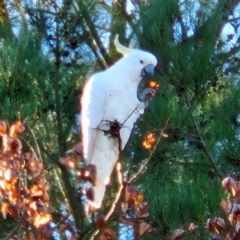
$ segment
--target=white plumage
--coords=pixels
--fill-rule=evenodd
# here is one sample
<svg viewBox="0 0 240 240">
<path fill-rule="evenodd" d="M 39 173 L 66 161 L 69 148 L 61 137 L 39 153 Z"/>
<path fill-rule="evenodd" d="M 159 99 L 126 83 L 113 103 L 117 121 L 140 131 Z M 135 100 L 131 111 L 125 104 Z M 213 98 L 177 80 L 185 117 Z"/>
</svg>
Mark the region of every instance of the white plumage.
<svg viewBox="0 0 240 240">
<path fill-rule="evenodd" d="M 145 103 L 140 101 L 137 96 L 137 91 L 139 83 L 144 75 L 149 72 L 153 73 L 153 70 L 157 63 L 156 58 L 150 53 L 143 51 L 134 49 L 130 49 L 123 46 L 118 42 L 118 38 L 116 38 L 115 43 L 117 50 L 125 55 L 111 67 L 104 71 L 96 73 L 88 80 L 84 87 L 81 102 L 81 128 L 83 149 L 83 153 L 86 164 L 94 164 L 97 170 L 96 183 L 93 187 L 94 193 L 94 200 L 89 203 L 97 209 L 101 206 L 105 191 L 106 185 L 109 179 L 113 169 L 118 159 L 119 152 L 118 147 L 118 139 L 114 137 L 109 133 L 104 132 L 110 130 L 110 123 L 116 120 L 123 125 L 120 131 L 120 135 L 122 140 L 122 149 L 124 148 L 129 138 L 133 126 L 140 114 L 144 113 Z"/>
</svg>

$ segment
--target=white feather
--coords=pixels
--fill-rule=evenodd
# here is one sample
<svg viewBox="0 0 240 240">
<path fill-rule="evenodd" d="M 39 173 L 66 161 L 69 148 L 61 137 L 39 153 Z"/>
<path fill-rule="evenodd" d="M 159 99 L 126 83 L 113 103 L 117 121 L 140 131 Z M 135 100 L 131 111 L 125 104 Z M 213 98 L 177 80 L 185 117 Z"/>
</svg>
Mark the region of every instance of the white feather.
<svg viewBox="0 0 240 240">
<path fill-rule="evenodd" d="M 137 91 L 138 85 L 141 79 L 141 69 L 150 64 L 155 66 L 157 62 L 156 58 L 151 54 L 146 52 L 134 49 L 132 53 L 119 60 L 115 65 L 105 71 L 100 72 L 93 75 L 86 84 L 84 88 L 81 100 L 81 126 L 84 160 L 85 158 L 87 164 L 96 164 L 97 174 L 96 186 L 94 186 L 95 200 L 89 203 L 98 209 L 101 205 L 104 197 L 106 185 L 105 184 L 107 179 L 109 179 L 113 169 L 118 159 L 119 152 L 118 147 L 118 140 L 109 134 L 105 134 L 103 130 L 109 130 L 109 123 L 116 120 L 123 125 L 120 131 L 120 135 L 122 140 L 122 149 L 124 148 L 129 138 L 133 126 L 140 114 L 144 112 L 145 104 L 140 102 L 137 97 Z M 140 63 L 140 59 L 144 62 L 144 66 Z"/>
</svg>

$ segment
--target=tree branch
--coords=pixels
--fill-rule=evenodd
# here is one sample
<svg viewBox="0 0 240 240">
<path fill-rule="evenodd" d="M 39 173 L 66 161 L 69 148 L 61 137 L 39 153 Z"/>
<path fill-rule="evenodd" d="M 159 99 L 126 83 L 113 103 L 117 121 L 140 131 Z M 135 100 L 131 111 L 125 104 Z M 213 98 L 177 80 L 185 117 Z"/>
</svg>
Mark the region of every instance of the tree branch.
<svg viewBox="0 0 240 240">
<path fill-rule="evenodd" d="M 2 30 L 3 28 L 6 32 L 5 31 L 5 35 L 7 31 L 8 34 L 10 35 L 8 36 L 13 38 L 14 36 L 12 29 L 11 23 L 8 12 L 6 6 L 6 1 L 1 1 L 0 4 L 0 26 Z"/>
<path fill-rule="evenodd" d="M 94 45 L 92 40 L 93 38 L 95 42 L 99 52 L 101 53 L 102 57 L 106 63 L 107 66 L 110 66 L 112 63 L 112 61 L 108 54 L 106 49 L 103 44 L 100 38 L 97 29 L 96 31 L 96 27 L 87 9 L 87 8 L 83 2 L 82 3 L 81 7 L 84 9 L 85 9 L 84 14 L 85 25 L 84 23 L 82 26 L 84 29 L 85 27 L 85 31 L 88 31 L 90 36 L 89 41 L 91 39 L 92 44 L 91 45 L 91 49 Z M 86 27 L 85 26 L 86 24 Z M 87 27 L 87 30 L 86 28 Z"/>
<path fill-rule="evenodd" d="M 58 15 L 56 15 L 56 36 L 55 67 L 56 67 L 54 79 L 55 102 L 56 106 L 56 117 L 58 133 L 58 143 L 59 147 L 58 152 L 59 156 L 63 156 L 65 154 L 66 148 L 66 143 L 63 129 L 61 109 L 60 94 L 60 88 L 59 73 L 61 60 L 60 59 L 60 35 L 59 22 Z M 71 207 L 71 211 L 74 221 L 75 225 L 77 229 L 81 229 L 82 220 L 83 212 L 82 205 L 77 201 L 78 197 L 77 192 L 75 188 L 72 184 L 70 180 L 71 178 L 70 172 L 64 167 L 59 165 L 62 175 L 62 179 L 64 183 L 69 206 Z"/>
<path fill-rule="evenodd" d="M 223 53 L 225 52 L 218 54 L 218 58 L 222 59 L 223 58 L 227 59 L 231 57 L 232 56 L 236 55 L 240 50 L 240 45 L 232 47 L 230 51 Z"/>
<path fill-rule="evenodd" d="M 189 166 L 187 165 L 201 166 L 210 168 L 214 168 L 213 167 L 212 165 L 201 164 L 201 163 L 185 162 L 177 161 L 176 158 L 172 158 L 174 159 L 169 159 L 168 161 L 169 163 L 173 163 L 175 164 Z"/>
<path fill-rule="evenodd" d="M 153 149 L 150 153 L 150 155 L 147 160 L 146 163 L 141 166 L 137 172 L 138 173 L 136 173 L 127 181 L 129 185 L 134 180 L 141 174 L 152 158 L 153 155 L 156 149 L 158 144 L 160 141 L 163 134 L 167 127 L 170 117 L 169 117 L 166 122 L 163 128 L 161 129 L 159 137 L 157 140 L 157 141 Z"/>
<path fill-rule="evenodd" d="M 193 115 L 193 113 L 191 103 L 188 97 L 187 93 L 185 93 L 185 97 L 188 109 L 189 109 L 190 116 L 192 120 L 194 127 L 198 137 L 199 137 L 202 148 L 208 158 L 210 163 L 220 179 L 224 178 L 217 166 L 214 160 L 205 143 L 204 139 L 203 139 L 197 124 Z"/>
<path fill-rule="evenodd" d="M 100 6 L 108 12 L 111 13 L 111 8 L 105 1 L 101 0 L 99 1 L 97 1 Z"/>
<path fill-rule="evenodd" d="M 87 21 L 89 18 L 89 17 L 85 17 L 85 24 L 82 24 L 82 29 L 83 33 L 81 37 L 84 36 L 84 40 L 88 45 L 92 51 L 99 65 L 102 70 L 106 69 L 108 64 L 107 64 L 106 60 L 103 55 L 103 60 L 101 57 L 98 52 L 99 50 L 99 46 L 96 46 L 92 40 L 93 37 L 91 32 L 88 31 L 88 29 L 90 30 L 89 26 L 87 25 Z M 84 13 L 85 15 L 86 16 L 87 14 L 87 10 L 85 6 L 84 5 L 80 7 L 86 9 Z M 74 6 L 73 6 L 77 14 L 79 12 L 78 8 Z M 106 52 L 106 50 L 102 49 L 102 51 Z M 100 52 L 102 55 L 103 53 L 100 50 Z M 85 25 L 86 23 L 87 27 Z M 96 29 L 95 30 L 96 32 Z"/>
<path fill-rule="evenodd" d="M 227 20 L 228 23 L 230 23 L 240 20 L 240 17 L 235 17 L 237 18 L 232 18 Z"/>
<path fill-rule="evenodd" d="M 223 12 L 222 15 L 222 19 L 218 27 L 218 37 L 222 31 L 223 28 L 226 23 L 227 21 L 228 23 L 228 18 L 229 14 L 231 14 L 239 3 L 239 0 L 226 0 L 228 1 L 223 0 L 218 2 L 218 7 L 219 11 Z"/>
<path fill-rule="evenodd" d="M 99 65 L 102 70 L 106 69 L 107 65 L 105 61 L 101 59 L 101 57 L 99 56 L 97 47 L 95 46 L 91 38 L 91 36 L 88 31 L 84 28 L 84 25 L 82 28 L 83 31 L 83 35 L 87 37 L 84 38 L 85 41 L 88 45 L 92 51 Z"/>
</svg>

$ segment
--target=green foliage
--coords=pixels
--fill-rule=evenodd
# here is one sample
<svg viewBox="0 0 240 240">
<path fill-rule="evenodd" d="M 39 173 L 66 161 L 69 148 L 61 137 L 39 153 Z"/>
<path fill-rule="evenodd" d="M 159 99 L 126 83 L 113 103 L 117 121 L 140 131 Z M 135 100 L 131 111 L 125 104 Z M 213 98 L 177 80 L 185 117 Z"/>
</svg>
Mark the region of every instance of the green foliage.
<svg viewBox="0 0 240 240">
<path fill-rule="evenodd" d="M 224 195 L 220 187 L 220 180 L 217 173 L 212 164 L 212 160 L 216 163 L 218 170 L 221 174 L 233 174 L 239 170 L 239 125 L 233 122 L 239 113 L 239 92 L 235 72 L 230 75 L 223 74 L 224 65 L 228 58 L 221 59 L 224 55 L 218 46 L 219 40 L 217 36 L 219 28 L 222 23 L 222 16 L 219 12 L 219 6 L 207 13 L 201 8 L 202 14 L 192 27 L 193 31 L 192 36 L 184 35 L 183 29 L 177 30 L 176 22 L 181 25 L 179 18 L 182 13 L 178 9 L 177 2 L 161 1 L 152 1 L 141 13 L 141 19 L 143 26 L 143 33 L 140 37 L 140 42 L 143 46 L 147 46 L 159 56 L 159 73 L 155 78 L 161 86 L 146 112 L 146 113 L 138 124 L 138 129 L 135 135 L 135 143 L 130 143 L 131 151 L 135 152 L 133 162 L 139 166 L 139 161 L 148 157 L 147 152 L 138 147 L 147 131 L 153 131 L 159 138 L 161 130 L 169 118 L 169 122 L 164 132 L 167 137 L 162 136 L 160 141 L 150 160 L 150 164 L 146 167 L 145 172 L 139 180 L 143 192 L 150 204 L 150 212 L 151 220 L 159 235 L 163 236 L 188 222 L 203 223 L 209 215 L 221 215 L 219 204 L 221 199 Z"/>
<path fill-rule="evenodd" d="M 147 199 L 146 200 L 151 202 L 151 210 L 150 215 L 154 225 L 161 235 L 168 232 L 169 229 L 173 230 L 190 222 L 193 222 L 197 224 L 202 224 L 209 216 L 216 215 L 220 213 L 219 205 L 223 192 L 220 187 L 219 179 L 212 178 L 211 173 L 207 167 L 201 166 L 202 163 L 194 164 L 190 159 L 188 163 L 179 161 L 178 163 L 170 162 L 163 162 L 153 159 L 155 160 L 144 175 L 143 190 Z M 156 196 L 151 200 L 152 195 Z M 149 170 L 152 174 L 148 174 Z"/>
<path fill-rule="evenodd" d="M 239 40 L 234 44 L 228 39 L 220 39 L 222 28 L 240 1 L 206 1 L 200 1 L 196 7 L 196 1 L 152 0 L 150 1 L 137 1 L 137 11 L 131 15 L 126 14 L 123 0 L 109 6 L 101 1 L 65 1 L 63 7 L 57 0 L 53 6 L 51 2 L 41 1 L 37 7 L 30 9 L 24 9 L 27 19 L 19 13 L 21 29 L 19 35 L 15 36 L 1 24 L 0 61 L 0 119 L 5 119 L 11 122 L 19 118 L 27 123 L 27 130 L 24 139 L 38 154 L 37 145 L 48 170 L 47 174 L 51 183 L 51 208 L 59 212 L 59 199 L 66 200 L 74 211 L 79 204 L 74 197 L 76 193 L 75 184 L 71 182 L 69 172 L 63 169 L 55 171 L 57 159 L 79 141 L 79 136 L 75 129 L 75 114 L 79 112 L 79 91 L 88 75 L 96 69 L 102 69 L 112 64 L 116 57 L 112 41 L 116 33 L 120 33 L 120 38 L 123 43 L 137 41 L 142 49 L 146 49 L 154 53 L 159 61 L 154 78 L 161 86 L 135 128 L 124 155 L 124 165 L 129 174 L 135 173 L 149 156 L 149 151 L 142 148 L 141 144 L 146 132 L 153 131 L 158 139 L 165 123 L 169 120 L 164 133 L 142 175 L 136 179 L 150 207 L 150 219 L 158 236 L 165 236 L 175 229 L 191 221 L 201 225 L 209 215 L 220 215 L 219 202 L 224 194 L 220 187 L 219 174 L 238 174 L 240 168 L 239 125 L 235 120 L 239 113 L 240 96 L 239 79 Z M 237 21 L 232 20 L 236 36 L 239 36 L 239 25 Z M 110 203 L 114 188 L 108 191 L 107 203 Z M 75 223 L 79 228 L 81 217 L 79 212 L 78 218 L 75 215 Z M 206 231 L 202 230 L 199 234 L 202 239 L 206 239 Z M 140 88 L 147 87 L 146 79 Z M 213 167 L 213 161 L 217 166 L 219 172 Z M 12 226 L 10 219 L 5 226 Z M 10 8 L 9 17 L 13 14 Z"/>
<path fill-rule="evenodd" d="M 48 78 L 46 70 L 47 66 L 46 61 L 36 47 L 34 41 L 30 35 L 23 38 L 8 40 L 10 41 L 2 40 L 1 44 L 0 53 L 0 99 L 1 104 L 0 115 L 2 119 L 14 120 L 19 117 L 26 120 L 35 113 L 37 112 L 43 99 L 43 95 L 41 91 L 39 91 L 39 83 L 43 83 Z"/>
</svg>

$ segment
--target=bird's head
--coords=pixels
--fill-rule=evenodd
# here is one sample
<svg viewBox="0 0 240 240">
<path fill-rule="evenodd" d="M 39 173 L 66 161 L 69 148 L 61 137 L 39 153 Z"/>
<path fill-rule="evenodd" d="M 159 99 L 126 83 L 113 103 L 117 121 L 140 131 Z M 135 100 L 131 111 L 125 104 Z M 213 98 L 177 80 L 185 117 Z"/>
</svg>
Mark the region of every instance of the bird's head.
<svg viewBox="0 0 240 240">
<path fill-rule="evenodd" d="M 120 44 L 119 40 L 117 35 L 114 42 L 116 47 L 117 51 L 124 55 L 124 60 L 128 66 L 131 70 L 133 72 L 138 76 L 138 80 L 145 76 L 154 74 L 154 69 L 157 64 L 157 60 L 155 56 L 152 54 L 148 52 L 136 49 L 134 49 L 128 48 Z"/>
</svg>

